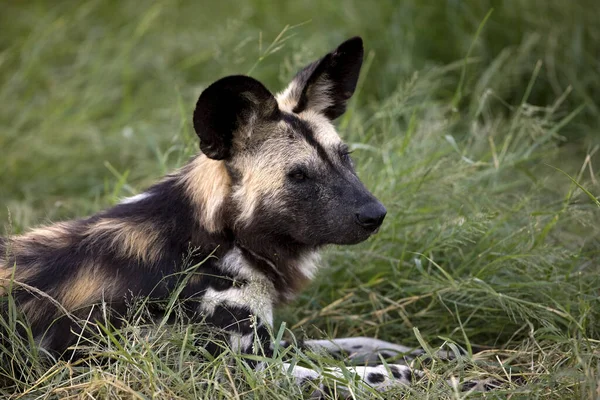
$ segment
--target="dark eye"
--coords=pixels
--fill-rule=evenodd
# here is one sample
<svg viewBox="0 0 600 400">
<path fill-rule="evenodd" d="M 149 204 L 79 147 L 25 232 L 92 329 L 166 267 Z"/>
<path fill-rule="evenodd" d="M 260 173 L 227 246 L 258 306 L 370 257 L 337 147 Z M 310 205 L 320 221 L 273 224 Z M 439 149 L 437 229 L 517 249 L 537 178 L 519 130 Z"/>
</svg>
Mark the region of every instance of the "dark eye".
<svg viewBox="0 0 600 400">
<path fill-rule="evenodd" d="M 307 175 L 303 169 L 293 169 L 288 175 L 290 179 L 296 182 L 301 182 L 306 180 L 307 178 L 308 180 Z"/>
<path fill-rule="evenodd" d="M 350 155 L 352 152 L 353 151 L 345 150 L 340 153 L 340 155 L 342 160 L 346 163 L 351 163 L 352 161 Z"/>
</svg>

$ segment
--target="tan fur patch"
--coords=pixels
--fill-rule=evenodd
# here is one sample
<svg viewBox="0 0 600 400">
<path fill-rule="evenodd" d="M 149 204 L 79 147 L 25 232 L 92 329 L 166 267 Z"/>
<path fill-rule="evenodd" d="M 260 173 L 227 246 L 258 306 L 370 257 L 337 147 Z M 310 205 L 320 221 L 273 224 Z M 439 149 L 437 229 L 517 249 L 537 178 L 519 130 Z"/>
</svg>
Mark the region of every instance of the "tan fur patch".
<svg viewBox="0 0 600 400">
<path fill-rule="evenodd" d="M 100 220 L 89 227 L 84 233 L 88 240 L 93 241 L 97 240 L 103 237 L 107 237 L 111 238 L 111 244 L 124 256 L 136 258 L 145 262 L 154 262 L 160 258 L 162 247 L 160 231 L 150 222 L 138 223 L 134 223 L 114 218 L 107 218 Z"/>
<path fill-rule="evenodd" d="M 236 158 L 235 167 L 243 173 L 241 185 L 235 188 L 232 197 L 240 209 L 236 223 L 250 223 L 260 201 L 267 202 L 269 208 L 276 209 L 280 203 L 279 190 L 283 187 L 288 170 L 287 166 L 294 162 L 310 161 L 311 157 L 315 157 L 315 153 L 309 144 L 302 140 L 291 142 L 284 130 L 286 123 L 282 121 L 277 126 L 270 126 L 271 137 L 264 141 L 256 154 L 250 153 L 242 153 Z"/>
<path fill-rule="evenodd" d="M 50 226 L 38 228 L 19 236 L 13 237 L 8 239 L 6 245 L 5 253 L 0 255 L 0 295 L 4 295 L 6 290 L 1 287 L 7 288 L 10 284 L 10 281 L 14 279 L 16 286 L 20 282 L 25 282 L 38 271 L 36 265 L 17 265 L 13 260 L 18 260 L 20 256 L 29 256 L 36 252 L 40 251 L 39 246 L 53 249 L 68 245 L 71 239 L 70 233 L 72 224 L 71 222 L 62 222 Z"/>
<path fill-rule="evenodd" d="M 0 296 L 6 295 L 9 288 L 18 288 L 20 282 L 25 282 L 39 270 L 34 266 L 28 266 L 25 268 L 19 268 L 14 265 L 5 265 L 3 260 L 0 269 Z"/>
<path fill-rule="evenodd" d="M 201 154 L 192 161 L 190 165 L 183 170 L 179 178 L 187 193 L 197 209 L 197 217 L 199 221 L 206 230 L 210 232 L 217 232 L 223 230 L 223 222 L 221 216 L 222 208 L 225 200 L 229 195 L 231 188 L 231 180 L 225 166 L 224 162 L 219 160 L 213 160 Z"/>
<path fill-rule="evenodd" d="M 332 84 L 326 75 L 321 75 L 315 83 L 312 84 L 306 94 L 308 101 L 305 110 L 311 110 L 315 112 L 322 112 L 333 104 L 331 93 Z M 277 102 L 281 110 L 291 113 L 298 103 L 304 88 L 299 86 L 299 82 L 294 79 L 285 90 L 277 94 L 276 97 Z"/>
<path fill-rule="evenodd" d="M 292 113 L 292 111 L 298 102 L 301 89 L 298 85 L 296 81 L 292 81 L 285 90 L 279 93 L 275 96 L 278 103 L 280 109 L 285 112 Z"/>
<path fill-rule="evenodd" d="M 50 313 L 56 316 L 62 315 L 66 312 L 72 313 L 78 310 L 99 302 L 103 299 L 110 300 L 112 296 L 116 293 L 116 281 L 107 276 L 103 272 L 102 268 L 97 268 L 85 266 L 78 266 L 76 270 L 75 276 L 67 280 L 47 293 L 42 292 L 37 289 L 26 284 L 20 289 L 30 292 L 31 296 L 23 303 L 19 305 L 20 311 L 27 316 L 30 323 L 34 323 Z M 19 283 L 24 281 L 17 281 L 14 286 L 19 288 Z"/>
<path fill-rule="evenodd" d="M 19 310 L 26 316 L 29 323 L 34 323 L 43 317 L 46 312 L 48 312 L 49 307 L 45 303 L 45 299 L 42 299 L 35 296 L 32 296 L 25 302 L 19 306 Z"/>
<path fill-rule="evenodd" d="M 63 283 L 58 290 L 56 298 L 63 305 L 65 309 L 71 312 L 99 302 L 105 297 L 108 301 L 114 293 L 114 281 L 107 276 L 102 268 L 97 268 L 86 266 L 78 266 L 76 276 Z"/>
<path fill-rule="evenodd" d="M 64 247 L 71 242 L 72 222 L 60 222 L 49 226 L 37 228 L 24 234 L 10 239 L 8 251 L 13 254 L 17 255 L 22 254 L 26 254 L 32 249 L 32 245 L 41 246 L 51 248 L 57 248 Z"/>
<path fill-rule="evenodd" d="M 342 142 L 334 126 L 327 117 L 311 109 L 298 113 L 298 117 L 308 123 L 314 132 L 315 138 L 327 152 L 336 151 L 336 149 Z"/>
<path fill-rule="evenodd" d="M 40 240 L 26 240 L 27 236 L 25 235 L 7 239 L 6 245 L 7 247 L 4 252 L 0 257 L 0 296 L 6 295 L 8 288 L 17 288 L 20 283 L 24 283 L 39 271 L 39 266 L 34 264 L 24 265 L 18 265 L 16 261 L 20 255 L 30 255 L 36 250 L 30 245 L 33 243 L 40 243 Z M 52 237 L 47 237 L 47 242 L 56 245 L 63 239 L 58 238 L 55 242 Z M 44 230 L 45 234 L 49 230 Z"/>
<path fill-rule="evenodd" d="M 235 191 L 232 196 L 234 200 L 240 207 L 238 221 L 250 221 L 260 201 L 265 193 L 270 193 L 275 194 L 277 190 L 283 185 L 284 174 L 281 165 L 277 165 L 279 157 L 272 158 L 266 157 L 258 159 L 250 156 L 246 157 L 242 157 L 239 164 L 243 164 L 243 167 L 239 169 L 244 172 L 241 184 Z M 273 196 L 269 199 L 273 202 L 272 206 L 276 205 L 277 198 Z"/>
<path fill-rule="evenodd" d="M 19 256 L 30 256 L 40 251 L 40 246 L 52 249 L 63 247 L 68 245 L 72 239 L 70 234 L 73 222 L 61 222 L 45 227 L 37 228 L 22 235 L 10 238 L 7 241 L 5 253 L 0 256 L 0 295 L 4 295 L 6 290 L 1 287 L 7 288 L 10 284 L 10 281 L 14 279 L 15 282 L 13 286 L 18 286 L 18 282 L 25 282 L 34 275 L 40 269 L 35 265 L 19 265 L 12 261 L 16 259 L 18 263 Z"/>
</svg>

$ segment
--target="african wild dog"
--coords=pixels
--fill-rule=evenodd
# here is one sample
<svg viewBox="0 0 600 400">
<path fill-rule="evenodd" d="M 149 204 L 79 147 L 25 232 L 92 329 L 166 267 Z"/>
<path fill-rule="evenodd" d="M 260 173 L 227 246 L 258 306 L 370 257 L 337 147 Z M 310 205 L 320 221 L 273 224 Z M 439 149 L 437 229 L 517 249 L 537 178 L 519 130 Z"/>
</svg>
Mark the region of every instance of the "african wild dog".
<svg viewBox="0 0 600 400">
<path fill-rule="evenodd" d="M 74 316 L 91 320 L 104 318 L 99 302 L 110 306 L 112 323 L 117 326 L 132 297 L 168 299 L 180 281 L 182 270 L 190 265 L 198 265 L 178 297 L 194 317 L 218 328 L 233 349 L 246 354 L 257 350 L 253 340 L 259 339 L 268 354 L 274 307 L 293 298 L 313 278 L 318 269 L 318 250 L 328 244 L 354 244 L 364 241 L 381 226 L 387 209 L 365 188 L 357 176 L 346 145 L 341 140 L 331 122 L 343 114 L 356 87 L 363 58 L 362 40 L 357 37 L 342 43 L 337 49 L 301 70 L 283 92 L 274 97 L 261 83 L 247 76 L 228 76 L 210 85 L 198 99 L 192 121 L 200 142 L 201 155 L 145 191 L 89 218 L 59 223 L 0 241 L 0 277 L 5 294 L 11 283 L 13 298 L 31 326 L 35 340 L 42 347 L 59 355 L 68 350 L 81 330 Z M 378 350 L 385 349 L 388 355 L 409 352 L 409 348 L 373 339 L 349 338 L 335 341 L 308 341 L 306 345 L 334 351 L 339 348 L 364 359 L 377 360 Z M 404 364 L 354 368 L 372 386 L 383 387 L 395 382 L 409 384 L 412 374 Z M 298 379 L 317 378 L 317 372 L 297 366 L 291 370 Z"/>
</svg>

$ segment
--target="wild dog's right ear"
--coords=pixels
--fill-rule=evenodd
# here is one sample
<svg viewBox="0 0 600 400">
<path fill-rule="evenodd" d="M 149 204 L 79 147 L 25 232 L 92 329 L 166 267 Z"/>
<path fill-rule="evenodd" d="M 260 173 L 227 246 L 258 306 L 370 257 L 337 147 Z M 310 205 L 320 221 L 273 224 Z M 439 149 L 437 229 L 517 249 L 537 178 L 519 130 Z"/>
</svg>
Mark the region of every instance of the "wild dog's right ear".
<svg viewBox="0 0 600 400">
<path fill-rule="evenodd" d="M 242 130 L 249 134 L 253 124 L 261 120 L 278 118 L 280 112 L 276 100 L 269 90 L 257 80 L 246 76 L 237 75 L 223 78 L 209 86 L 200 96 L 193 115 L 194 128 L 200 139 L 200 149 L 207 157 L 217 160 L 230 158 L 235 135 Z"/>
<path fill-rule="evenodd" d="M 296 114 L 306 110 L 313 110 L 323 114 L 331 120 L 335 119 L 345 112 L 347 102 L 355 91 L 363 60 L 363 40 L 359 37 L 355 37 L 345 41 L 334 50 L 319 60 L 310 64 L 298 73 L 287 88 L 278 98 L 283 107 L 289 109 Z"/>
</svg>

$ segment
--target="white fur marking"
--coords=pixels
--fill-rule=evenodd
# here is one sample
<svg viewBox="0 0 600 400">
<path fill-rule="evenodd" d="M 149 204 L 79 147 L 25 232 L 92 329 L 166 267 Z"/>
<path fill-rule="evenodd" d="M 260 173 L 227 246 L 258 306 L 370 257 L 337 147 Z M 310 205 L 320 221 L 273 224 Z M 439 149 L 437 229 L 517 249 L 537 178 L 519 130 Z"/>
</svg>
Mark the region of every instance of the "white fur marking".
<svg viewBox="0 0 600 400">
<path fill-rule="evenodd" d="M 241 352 L 251 347 L 254 339 L 254 332 L 246 335 L 241 336 L 235 332 L 230 335 L 229 341 L 232 351 L 237 352 Z"/>
<path fill-rule="evenodd" d="M 322 112 L 333 104 L 333 100 L 331 95 L 332 83 L 326 75 L 323 75 L 318 78 L 317 82 L 313 83 L 306 94 L 307 98 L 306 110 L 312 110 L 316 112 Z M 284 111 L 291 112 L 299 102 L 301 94 L 304 88 L 299 87 L 297 81 L 293 80 L 284 91 L 281 92 L 276 95 L 276 99 L 280 108 Z"/>
<path fill-rule="evenodd" d="M 290 372 L 296 378 L 298 383 L 301 383 L 302 380 L 307 378 L 310 379 L 318 379 L 320 375 L 315 371 L 311 369 L 305 367 L 294 365 L 291 371 L 290 371 L 291 363 L 284 363 L 282 364 L 284 372 Z"/>
<path fill-rule="evenodd" d="M 250 266 L 243 256 L 240 249 L 235 247 L 222 258 L 221 265 L 224 271 L 229 273 L 234 276 L 238 276 L 250 280 L 254 279 L 256 280 L 265 279 L 264 275 L 255 270 L 252 266 Z"/>
<path fill-rule="evenodd" d="M 319 269 L 320 255 L 318 252 L 313 252 L 304 256 L 299 260 L 298 265 L 298 269 L 307 279 L 312 280 L 315 276 Z"/>
<path fill-rule="evenodd" d="M 296 81 L 292 81 L 285 90 L 277 94 L 276 97 L 279 107 L 282 111 L 291 112 L 298 102 L 297 98 L 293 97 L 294 92 L 299 92 Z"/>
<path fill-rule="evenodd" d="M 408 354 L 414 349 L 409 347 L 400 345 L 377 339 L 368 337 L 352 337 L 348 338 L 340 338 L 328 340 L 309 340 L 304 342 L 304 344 L 314 350 L 323 349 L 330 351 L 335 351 L 342 350 L 350 354 L 355 353 L 367 353 L 386 352 L 393 353 Z"/>
<path fill-rule="evenodd" d="M 130 204 L 134 203 L 139 202 L 151 196 L 151 194 L 150 194 L 146 192 L 122 199 L 119 204 Z"/>
<path fill-rule="evenodd" d="M 388 369 L 385 365 L 373 366 L 348 366 L 344 368 L 357 375 L 361 380 L 378 390 L 384 390 L 397 385 L 410 385 L 411 381 L 405 378 L 413 375 L 422 376 L 422 371 L 412 371 L 408 366 L 393 364 L 388 364 Z M 320 395 L 324 390 L 324 385 L 320 382 L 321 376 L 319 373 L 311 369 L 295 365 L 293 367 L 288 363 L 283 363 L 283 368 L 284 372 L 289 373 L 296 379 L 297 384 L 301 384 L 306 380 L 314 380 L 319 388 L 311 397 Z M 324 371 L 328 374 L 333 376 L 341 381 L 345 381 L 345 375 L 343 370 L 339 368 L 326 368 Z M 376 374 L 383 378 L 383 382 L 370 381 L 369 374 Z M 343 395 L 347 390 L 340 381 L 339 389 Z M 400 377 L 396 379 L 393 375 L 393 371 L 396 371 Z"/>
<path fill-rule="evenodd" d="M 226 271 L 230 271 L 235 275 L 248 279 L 248 283 L 241 287 L 233 287 L 223 291 L 219 291 L 209 288 L 205 293 L 201 307 L 202 311 L 210 315 L 214 312 L 216 306 L 220 304 L 227 303 L 235 305 L 248 307 L 262 322 L 272 326 L 273 322 L 273 306 L 276 295 L 276 292 L 272 282 L 246 264 L 241 254 L 239 249 L 235 248 L 224 257 L 222 265 Z"/>
<path fill-rule="evenodd" d="M 326 149 L 336 148 L 342 142 L 333 124 L 323 115 L 313 110 L 307 110 L 299 114 L 299 117 L 310 125 L 314 132 L 316 140 Z"/>
</svg>

